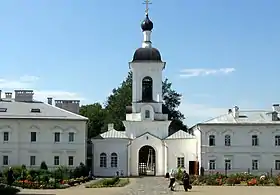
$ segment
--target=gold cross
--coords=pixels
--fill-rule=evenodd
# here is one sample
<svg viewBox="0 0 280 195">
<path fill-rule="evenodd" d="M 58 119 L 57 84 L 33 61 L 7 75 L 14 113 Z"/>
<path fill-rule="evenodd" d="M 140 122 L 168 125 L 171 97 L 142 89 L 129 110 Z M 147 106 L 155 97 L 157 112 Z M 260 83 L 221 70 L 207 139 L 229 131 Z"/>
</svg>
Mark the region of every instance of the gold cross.
<svg viewBox="0 0 280 195">
<path fill-rule="evenodd" d="M 153 4 L 149 1 L 151 0 L 144 0 L 144 3 L 142 4 L 146 4 L 146 9 L 145 12 L 147 16 L 148 14 L 149 8 L 149 4 Z"/>
</svg>

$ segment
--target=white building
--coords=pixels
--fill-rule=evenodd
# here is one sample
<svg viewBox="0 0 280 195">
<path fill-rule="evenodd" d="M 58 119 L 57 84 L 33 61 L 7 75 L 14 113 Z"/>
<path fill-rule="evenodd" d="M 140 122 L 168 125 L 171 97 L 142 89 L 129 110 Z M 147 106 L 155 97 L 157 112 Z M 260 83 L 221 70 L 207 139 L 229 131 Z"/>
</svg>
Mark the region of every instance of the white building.
<svg viewBox="0 0 280 195">
<path fill-rule="evenodd" d="M 198 138 L 200 147 L 198 152 L 199 156 L 199 160 L 206 173 L 209 172 L 241 172 L 262 173 L 267 172 L 275 174 L 280 173 L 280 126 L 279 113 L 280 109 L 279 104 L 275 104 L 272 111 L 242 111 L 237 107 L 228 110 L 227 114 L 217 117 L 205 122 L 195 125 L 193 129 Z"/>
<path fill-rule="evenodd" d="M 172 168 L 182 167 L 193 173 L 196 171 L 197 163 L 197 142 L 195 137 L 183 131 L 179 131 L 169 136 L 168 130 L 170 122 L 167 115 L 164 111 L 162 96 L 162 72 L 165 67 L 166 63 L 162 61 L 160 53 L 157 49 L 152 47 L 151 38 L 151 32 L 154 25 L 146 13 L 146 17 L 141 26 L 143 31 L 144 39 L 141 47 L 135 51 L 132 62 L 128 64 L 133 74 L 132 95 L 132 105 L 127 107 L 126 119 L 123 123 L 126 129 L 125 132 L 117 132 L 110 123 L 108 131 L 93 140 L 93 173 L 97 176 L 113 176 L 117 173 L 130 176 L 147 175 L 164 175 Z"/>
<path fill-rule="evenodd" d="M 72 166 L 77 166 L 81 162 L 85 163 L 86 155 L 86 138 L 87 126 L 86 124 L 87 118 L 74 113 L 79 111 L 79 101 L 60 101 L 62 100 L 56 101 L 57 106 L 52 106 L 52 98 L 48 98 L 48 104 L 33 100 L 33 90 L 15 90 L 14 98 L 12 98 L 12 93 L 5 93 L 5 98 L 0 98 L 0 165 L 1 169 L 8 166 L 19 165 L 25 164 L 28 167 L 39 167 L 42 161 L 45 161 L 49 167 L 54 167 L 59 165 Z M 72 111 L 70 112 L 58 107 L 64 107 Z"/>
</svg>

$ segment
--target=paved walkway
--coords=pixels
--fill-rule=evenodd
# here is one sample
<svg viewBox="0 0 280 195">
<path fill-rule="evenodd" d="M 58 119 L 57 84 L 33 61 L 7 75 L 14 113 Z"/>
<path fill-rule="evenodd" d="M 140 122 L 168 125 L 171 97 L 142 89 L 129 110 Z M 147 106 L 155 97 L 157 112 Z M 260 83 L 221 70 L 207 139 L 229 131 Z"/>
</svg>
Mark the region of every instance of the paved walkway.
<svg viewBox="0 0 280 195">
<path fill-rule="evenodd" d="M 171 192 L 168 188 L 168 180 L 158 177 L 145 177 L 143 178 L 136 178 L 130 179 L 131 183 L 125 187 L 115 188 L 94 188 L 90 189 L 80 186 L 66 189 L 62 190 L 29 190 L 25 189 L 19 194 L 34 195 L 91 195 L 95 194 L 106 195 L 160 195 L 164 194 L 166 195 L 173 194 L 180 195 L 188 193 L 193 193 L 196 195 L 211 195 L 224 194 L 228 195 L 245 194 L 263 195 L 264 194 L 275 195 L 279 195 L 280 187 L 272 186 L 271 187 L 267 186 L 262 187 L 262 186 L 251 187 L 243 186 L 194 186 L 190 192 L 185 192 L 182 186 L 177 185 L 175 192 Z"/>
</svg>

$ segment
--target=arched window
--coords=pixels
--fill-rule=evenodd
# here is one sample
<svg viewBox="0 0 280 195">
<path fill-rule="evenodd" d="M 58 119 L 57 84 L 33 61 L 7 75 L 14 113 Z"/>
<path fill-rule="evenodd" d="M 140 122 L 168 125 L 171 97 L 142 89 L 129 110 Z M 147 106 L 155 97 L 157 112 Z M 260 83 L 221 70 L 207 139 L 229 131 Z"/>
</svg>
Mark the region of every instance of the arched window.
<svg viewBox="0 0 280 195">
<path fill-rule="evenodd" d="M 100 156 L 100 167 L 105 168 L 107 167 L 107 155 L 105 153 L 101 153 Z"/>
<path fill-rule="evenodd" d="M 150 111 L 149 110 L 145 110 L 145 117 L 146 119 L 150 118 Z"/>
<path fill-rule="evenodd" d="M 117 168 L 118 164 L 118 157 L 116 153 L 112 153 L 111 156 L 111 167 L 113 168 Z"/>
<path fill-rule="evenodd" d="M 144 77 L 142 81 L 142 100 L 145 101 L 152 101 L 153 99 L 153 81 L 151 77 Z"/>
<path fill-rule="evenodd" d="M 231 146 L 231 136 L 229 135 L 225 135 L 225 146 Z"/>
<path fill-rule="evenodd" d="M 209 146 L 215 146 L 215 135 L 210 135 L 209 138 Z"/>
</svg>

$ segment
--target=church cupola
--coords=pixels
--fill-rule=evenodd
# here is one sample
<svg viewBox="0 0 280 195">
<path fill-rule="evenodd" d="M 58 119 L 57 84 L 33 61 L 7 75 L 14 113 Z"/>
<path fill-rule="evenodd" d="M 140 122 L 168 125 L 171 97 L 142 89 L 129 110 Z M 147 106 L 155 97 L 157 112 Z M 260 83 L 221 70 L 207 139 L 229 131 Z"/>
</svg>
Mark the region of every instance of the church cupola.
<svg viewBox="0 0 280 195">
<path fill-rule="evenodd" d="M 149 19 L 148 14 L 149 13 L 146 13 L 146 17 L 141 24 L 141 27 L 143 32 L 146 31 L 151 31 L 153 28 L 153 22 Z"/>
</svg>

